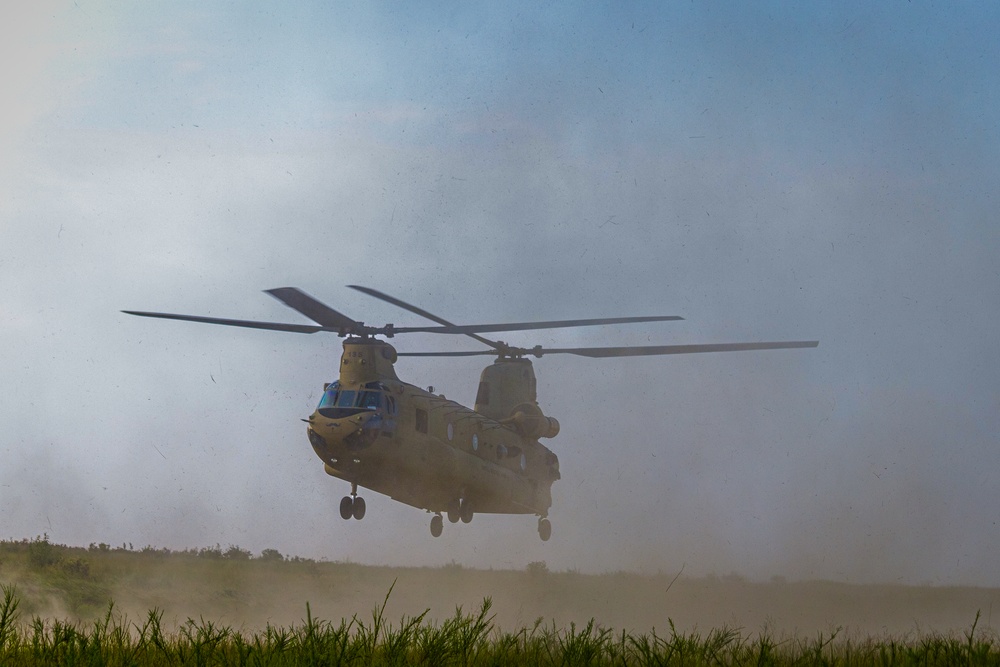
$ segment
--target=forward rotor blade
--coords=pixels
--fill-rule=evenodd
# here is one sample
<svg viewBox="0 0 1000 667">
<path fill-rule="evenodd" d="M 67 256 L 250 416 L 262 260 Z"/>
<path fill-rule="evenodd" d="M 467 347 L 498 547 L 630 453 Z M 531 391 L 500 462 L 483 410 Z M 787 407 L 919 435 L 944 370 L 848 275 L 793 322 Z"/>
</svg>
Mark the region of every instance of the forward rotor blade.
<svg viewBox="0 0 1000 667">
<path fill-rule="evenodd" d="M 643 316 L 635 317 L 584 319 L 532 322 L 467 325 L 454 325 L 438 327 L 394 327 L 394 333 L 412 333 L 417 332 L 447 334 L 463 334 L 562 328 L 616 324 L 620 324 L 684 320 L 678 316 Z"/>
<path fill-rule="evenodd" d="M 700 353 L 745 351 L 800 348 L 813 348 L 818 346 L 819 341 L 788 341 L 783 342 L 734 343 L 654 346 L 633 346 L 615 347 L 544 349 L 540 350 L 541 355 L 563 353 L 596 358 L 663 355 Z M 533 352 L 527 349 L 526 353 Z"/>
<path fill-rule="evenodd" d="M 266 292 L 286 305 L 318 323 L 325 329 L 347 333 L 353 333 L 364 329 L 363 323 L 355 321 L 321 302 L 295 287 L 284 287 L 265 290 Z"/>
<path fill-rule="evenodd" d="M 257 329 L 302 333 L 310 334 L 323 330 L 323 327 L 315 325 L 303 325 L 228 319 L 197 316 L 165 313 L 123 310 L 124 313 L 138 316 L 196 322 Z"/>
<path fill-rule="evenodd" d="M 580 348 L 509 348 L 505 351 L 513 356 L 532 356 L 539 357 L 550 354 L 571 354 L 595 358 L 663 355 L 717 352 L 724 352 L 805 348 L 813 348 L 818 346 L 818 341 L 789 341 L 785 342 L 773 342 L 645 346 L 602 347 Z M 459 357 L 493 355 L 497 352 L 486 350 L 468 351 L 414 352 L 399 352 L 397 356 L 430 357 Z"/>
<path fill-rule="evenodd" d="M 355 285 L 348 285 L 348 287 L 356 290 L 378 299 L 385 301 L 391 304 L 435 322 L 446 327 L 457 327 L 452 323 L 447 321 L 423 309 L 371 288 Z M 499 351 L 505 347 L 498 342 L 488 339 L 471 332 L 466 331 L 458 333 L 463 333 L 468 336 Z"/>
</svg>

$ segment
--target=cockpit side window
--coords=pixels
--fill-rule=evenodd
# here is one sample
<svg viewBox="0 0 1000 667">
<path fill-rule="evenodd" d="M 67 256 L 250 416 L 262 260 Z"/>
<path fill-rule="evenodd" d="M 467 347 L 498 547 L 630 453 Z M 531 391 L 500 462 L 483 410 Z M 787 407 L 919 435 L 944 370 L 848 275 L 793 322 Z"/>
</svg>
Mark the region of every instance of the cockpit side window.
<svg viewBox="0 0 1000 667">
<path fill-rule="evenodd" d="M 382 393 L 377 391 L 366 391 L 361 394 L 358 404 L 358 407 L 375 410 L 380 409 L 382 402 Z"/>
</svg>

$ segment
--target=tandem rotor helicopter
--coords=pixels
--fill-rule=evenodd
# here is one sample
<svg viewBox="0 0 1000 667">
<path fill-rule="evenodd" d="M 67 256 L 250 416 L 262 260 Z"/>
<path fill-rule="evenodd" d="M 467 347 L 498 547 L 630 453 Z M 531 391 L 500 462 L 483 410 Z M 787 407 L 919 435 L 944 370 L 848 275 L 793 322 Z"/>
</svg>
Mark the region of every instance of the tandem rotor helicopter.
<svg viewBox="0 0 1000 667">
<path fill-rule="evenodd" d="M 551 484 L 560 477 L 558 456 L 539 441 L 558 435 L 559 421 L 544 414 L 537 403 L 535 374 L 529 356 L 568 354 L 597 358 L 818 347 L 818 341 L 802 341 L 575 348 L 517 347 L 479 335 L 487 333 L 679 320 L 679 316 L 649 316 L 472 325 L 457 325 L 389 295 L 367 287 L 347 286 L 435 322 L 436 326 L 399 327 L 389 324 L 376 328 L 354 320 L 292 286 L 265 291 L 317 324 L 288 324 L 141 311 L 121 311 L 130 315 L 307 334 L 331 331 L 344 339 L 338 380 L 325 385 L 322 400 L 306 422 L 308 439 L 328 475 L 350 482 L 351 492 L 339 503 L 342 519 L 363 519 L 367 506 L 357 489 L 365 488 L 431 513 L 430 532 L 436 538 L 443 532 L 443 513 L 453 523 L 469 523 L 475 514 L 529 514 L 538 516 L 538 533 L 543 542 L 551 537 Z M 482 355 L 497 357 L 482 373 L 473 409 L 399 379 L 393 367 L 398 357 L 457 357 Z M 486 346 L 472 351 L 400 352 L 383 339 L 406 333 L 462 334 Z"/>
</svg>

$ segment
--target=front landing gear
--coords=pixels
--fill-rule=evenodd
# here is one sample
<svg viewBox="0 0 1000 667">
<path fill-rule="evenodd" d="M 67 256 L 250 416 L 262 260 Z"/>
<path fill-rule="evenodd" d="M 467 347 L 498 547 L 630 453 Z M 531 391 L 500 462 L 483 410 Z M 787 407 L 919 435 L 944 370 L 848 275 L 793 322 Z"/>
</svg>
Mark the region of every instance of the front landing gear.
<svg viewBox="0 0 1000 667">
<path fill-rule="evenodd" d="M 546 518 L 540 518 L 538 522 L 538 533 L 542 541 L 548 541 L 550 538 L 552 529 L 550 521 Z"/>
<path fill-rule="evenodd" d="M 438 537 L 442 534 L 443 530 L 443 517 L 439 514 L 435 514 L 431 520 L 430 527 L 430 531 L 433 537 Z"/>
<path fill-rule="evenodd" d="M 366 503 L 362 497 L 357 496 L 357 485 L 352 483 L 352 491 L 350 496 L 343 497 L 340 504 L 340 515 L 345 520 L 351 519 L 360 520 L 364 518 L 366 511 Z"/>
</svg>

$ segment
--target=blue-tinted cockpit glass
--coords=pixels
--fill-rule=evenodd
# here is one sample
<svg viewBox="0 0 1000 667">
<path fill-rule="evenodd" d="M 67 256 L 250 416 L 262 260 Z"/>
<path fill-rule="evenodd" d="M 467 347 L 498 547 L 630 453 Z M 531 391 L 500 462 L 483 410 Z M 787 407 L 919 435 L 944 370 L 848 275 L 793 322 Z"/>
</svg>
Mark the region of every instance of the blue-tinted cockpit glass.
<svg viewBox="0 0 1000 667">
<path fill-rule="evenodd" d="M 354 407 L 357 393 L 355 390 L 340 390 L 337 399 L 336 405 L 339 407 Z"/>
<path fill-rule="evenodd" d="M 325 386 L 325 390 L 317 409 L 327 407 L 332 407 L 336 405 L 337 399 L 337 395 L 339 388 L 339 381 L 335 381 L 326 385 Z"/>
<path fill-rule="evenodd" d="M 337 393 L 337 389 L 331 388 L 325 392 L 317 408 L 332 407 L 336 405 Z"/>
<path fill-rule="evenodd" d="M 331 384 L 324 393 L 318 408 L 362 408 L 370 410 L 378 410 L 385 405 L 385 394 L 381 391 L 340 389 L 337 385 Z"/>
</svg>

